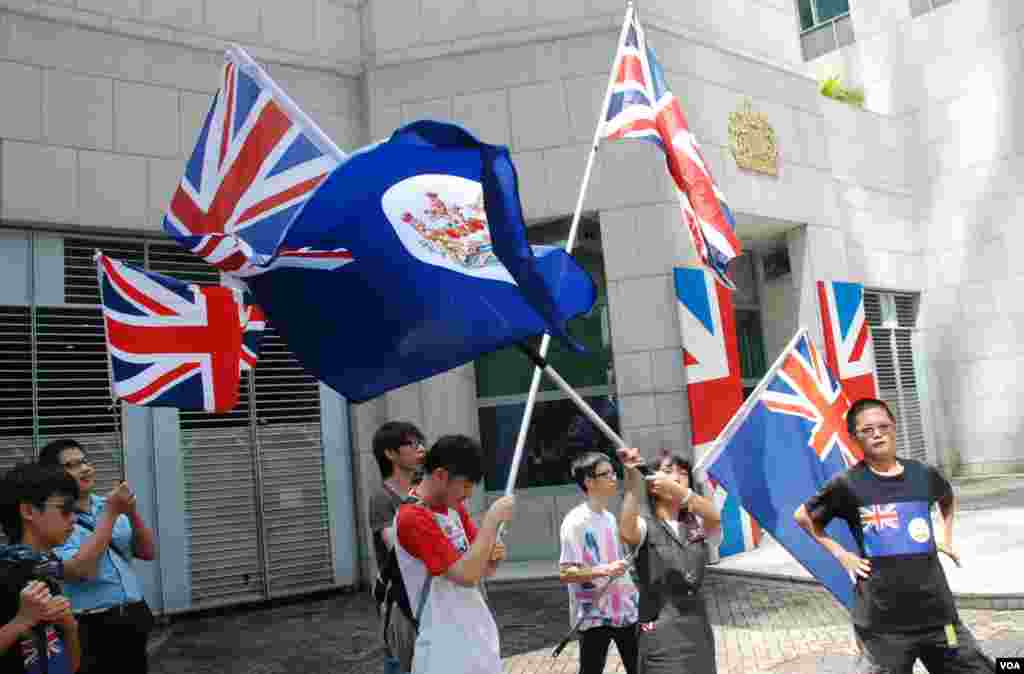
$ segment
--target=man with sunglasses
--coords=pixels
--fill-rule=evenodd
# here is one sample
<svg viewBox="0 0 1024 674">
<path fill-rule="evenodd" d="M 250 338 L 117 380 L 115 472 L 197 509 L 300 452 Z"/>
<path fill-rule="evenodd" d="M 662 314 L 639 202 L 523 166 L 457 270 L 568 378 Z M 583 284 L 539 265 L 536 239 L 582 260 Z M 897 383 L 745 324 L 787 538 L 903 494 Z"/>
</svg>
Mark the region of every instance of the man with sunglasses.
<svg viewBox="0 0 1024 674">
<path fill-rule="evenodd" d="M 51 442 L 41 450 L 38 462 L 42 465 L 60 467 L 77 482 L 79 497 L 76 504 L 75 525 L 70 537 L 54 551 L 64 562 L 67 584 L 65 589 L 80 623 L 83 652 L 81 674 L 94 674 L 118 671 L 142 674 L 148 671 L 146 644 L 155 620 L 143 596 L 141 583 L 133 567 L 134 559 L 155 560 L 155 536 L 136 509 L 135 496 L 126 482 L 117 482 L 106 497 L 94 495 L 96 471 L 81 445 L 75 440 L 63 439 Z"/>
<path fill-rule="evenodd" d="M 936 468 L 912 459 L 897 458 L 896 421 L 885 401 L 865 397 L 853 403 L 846 417 L 849 434 L 863 450 L 864 460 L 834 477 L 793 515 L 799 525 L 842 564 L 857 581 L 852 615 L 855 634 L 862 652 L 859 672 L 863 674 L 910 674 L 918 658 L 931 673 L 970 673 L 995 671 L 959 618 L 938 554 L 941 549 L 959 564 L 953 545 L 953 524 L 956 506 L 952 485 Z M 845 520 L 859 547 L 857 554 L 845 549 L 825 532 L 825 526 L 835 517 Z M 932 526 L 931 505 L 937 505 L 942 518 L 942 543 L 938 543 Z"/>
<path fill-rule="evenodd" d="M 638 590 L 628 572 L 628 565 L 625 561 L 616 518 L 608 509 L 611 501 L 618 493 L 617 475 L 607 455 L 589 450 L 573 460 L 571 468 L 573 478 L 587 499 L 567 513 L 560 527 L 560 581 L 569 587 L 570 624 L 575 625 L 580 619 L 580 674 L 600 674 L 604 671 L 610 642 L 614 640 L 627 673 L 636 672 L 637 648 Z M 599 591 L 600 583 L 612 583 L 594 606 L 592 598 Z"/>
<path fill-rule="evenodd" d="M 52 548 L 61 545 L 72 531 L 72 520 L 78 492 L 75 482 L 58 469 L 31 464 L 19 464 L 6 473 L 0 481 L 0 523 L 11 544 L 0 546 L 0 669 L 3 673 L 49 674 L 69 674 L 79 669 L 81 654 L 78 623 L 73 614 L 69 600 L 59 594 L 60 562 L 49 553 Z"/>
</svg>

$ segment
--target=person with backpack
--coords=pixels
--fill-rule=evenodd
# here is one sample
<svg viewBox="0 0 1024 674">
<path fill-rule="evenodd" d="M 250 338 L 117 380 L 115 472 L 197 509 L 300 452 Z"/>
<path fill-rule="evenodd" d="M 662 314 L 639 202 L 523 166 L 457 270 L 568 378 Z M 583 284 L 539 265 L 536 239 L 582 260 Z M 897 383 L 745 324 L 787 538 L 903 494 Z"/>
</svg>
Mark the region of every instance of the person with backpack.
<svg viewBox="0 0 1024 674">
<path fill-rule="evenodd" d="M 484 474 L 480 447 L 473 439 L 458 434 L 439 438 L 426 455 L 422 483 L 415 489 L 419 502 L 402 504 L 395 519 L 396 543 L 395 551 L 402 581 L 418 627 L 412 662 L 412 674 L 501 674 L 502 668 L 497 625 L 480 589 L 481 580 L 495 572 L 497 563 L 506 555 L 503 546 L 496 546 L 499 524 L 512 520 L 516 498 L 510 495 L 497 499 L 486 512 L 478 530 L 465 508 L 465 503 Z"/>
<path fill-rule="evenodd" d="M 387 653 L 385 657 L 385 674 L 403 674 L 411 671 L 413 651 L 416 634 L 413 622 L 404 610 L 394 610 L 394 602 L 398 600 L 390 589 L 395 581 L 387 561 L 393 556 L 394 538 L 394 519 L 402 502 L 408 498 L 414 476 L 421 467 L 425 456 L 424 435 L 413 423 L 399 421 L 389 421 L 381 426 L 374 435 L 372 443 L 374 456 L 378 464 L 382 480 L 379 486 L 371 493 L 369 503 L 369 520 L 378 570 L 378 575 L 374 587 L 374 597 L 377 603 L 383 638 Z"/>
</svg>

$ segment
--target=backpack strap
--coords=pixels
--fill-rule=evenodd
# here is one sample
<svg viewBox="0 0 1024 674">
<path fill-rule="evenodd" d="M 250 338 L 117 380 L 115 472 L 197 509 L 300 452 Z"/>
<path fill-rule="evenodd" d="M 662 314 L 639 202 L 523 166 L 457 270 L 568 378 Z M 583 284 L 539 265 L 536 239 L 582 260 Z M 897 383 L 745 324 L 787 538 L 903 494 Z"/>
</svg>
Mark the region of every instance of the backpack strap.
<svg viewBox="0 0 1024 674">
<path fill-rule="evenodd" d="M 426 603 L 429 596 L 434 576 L 428 573 L 427 578 L 421 591 L 415 616 L 415 625 L 418 633 L 422 615 L 425 608 Z"/>
</svg>

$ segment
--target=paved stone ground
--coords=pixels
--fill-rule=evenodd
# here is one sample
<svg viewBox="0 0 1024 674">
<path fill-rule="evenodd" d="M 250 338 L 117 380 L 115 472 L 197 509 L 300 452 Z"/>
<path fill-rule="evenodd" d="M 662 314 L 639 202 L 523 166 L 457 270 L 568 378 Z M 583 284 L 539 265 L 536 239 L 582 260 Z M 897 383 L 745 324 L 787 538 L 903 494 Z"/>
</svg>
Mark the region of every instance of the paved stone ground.
<svg viewBox="0 0 1024 674">
<path fill-rule="evenodd" d="M 171 626 L 169 636 L 153 655 L 151 671 L 155 674 L 270 674 L 303 673 L 360 674 L 382 671 L 382 652 L 376 635 L 374 609 L 365 592 L 305 600 L 281 606 L 180 619 Z M 717 648 L 718 670 L 721 674 L 760 672 L 787 674 L 849 672 L 855 652 L 851 629 L 843 609 L 824 591 L 817 586 L 711 575 L 706 588 Z M 574 674 L 577 670 L 577 644 L 570 644 L 557 660 L 550 658 L 550 651 L 569 627 L 566 592 L 553 583 L 536 583 L 494 588 L 490 594 L 501 633 L 505 674 Z M 1024 611 L 962 610 L 962 617 L 991 656 L 1024 655 Z M 625 672 L 612 646 L 606 672 Z"/>
</svg>

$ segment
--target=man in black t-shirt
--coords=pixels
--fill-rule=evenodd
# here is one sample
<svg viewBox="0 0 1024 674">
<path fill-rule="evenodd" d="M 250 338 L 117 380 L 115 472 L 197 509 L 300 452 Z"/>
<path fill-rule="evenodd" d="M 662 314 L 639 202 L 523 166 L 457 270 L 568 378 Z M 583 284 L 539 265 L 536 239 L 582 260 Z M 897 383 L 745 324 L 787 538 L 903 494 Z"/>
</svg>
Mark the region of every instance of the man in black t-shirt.
<svg viewBox="0 0 1024 674">
<path fill-rule="evenodd" d="M 995 669 L 979 650 L 971 632 L 961 623 L 937 552 L 941 549 L 958 562 L 952 543 L 955 499 L 951 484 L 933 467 L 914 460 L 896 458 L 896 430 L 894 417 L 885 402 L 868 398 L 855 401 L 847 415 L 848 431 L 864 451 L 864 461 L 833 477 L 820 491 L 795 512 L 795 520 L 820 544 L 828 550 L 857 580 L 852 616 L 856 636 L 862 648 L 862 673 L 867 674 L 910 674 L 919 658 L 931 674 L 989 672 Z M 846 521 L 858 545 L 859 555 L 847 550 L 825 533 L 825 527 L 834 517 Z M 942 543 L 937 543 L 931 517 L 931 504 L 937 504 L 942 517 Z"/>
</svg>

